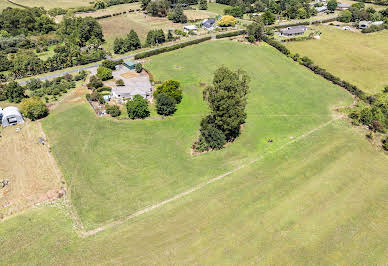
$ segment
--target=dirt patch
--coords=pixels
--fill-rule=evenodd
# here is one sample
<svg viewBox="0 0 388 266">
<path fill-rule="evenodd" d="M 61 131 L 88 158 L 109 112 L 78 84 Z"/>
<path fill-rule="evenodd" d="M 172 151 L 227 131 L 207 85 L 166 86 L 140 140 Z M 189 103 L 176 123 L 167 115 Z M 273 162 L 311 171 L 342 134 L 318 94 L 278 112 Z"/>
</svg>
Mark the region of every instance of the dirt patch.
<svg viewBox="0 0 388 266">
<path fill-rule="evenodd" d="M 129 71 L 127 72 L 120 75 L 120 76 L 126 79 L 135 78 L 135 77 L 139 77 L 139 74 L 133 71 Z"/>
<path fill-rule="evenodd" d="M 3 130 L 0 140 L 0 147 L 4 155 L 0 161 L 0 181 L 7 181 L 8 184 L 0 189 L 0 214 L 4 217 L 8 216 L 41 202 L 50 201 L 62 197 L 65 193 L 61 180 L 61 176 L 55 162 L 50 153 L 47 143 L 43 144 L 39 139 L 45 140 L 45 136 L 41 129 L 39 122 L 26 122 L 24 125 L 8 127 Z"/>
</svg>

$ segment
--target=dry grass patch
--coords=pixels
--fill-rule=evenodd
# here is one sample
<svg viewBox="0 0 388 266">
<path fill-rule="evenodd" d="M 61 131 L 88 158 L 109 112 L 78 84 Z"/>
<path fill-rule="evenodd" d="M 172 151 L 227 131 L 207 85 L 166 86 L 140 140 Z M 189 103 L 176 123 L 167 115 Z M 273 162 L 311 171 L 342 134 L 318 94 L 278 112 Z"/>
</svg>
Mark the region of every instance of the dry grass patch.
<svg viewBox="0 0 388 266">
<path fill-rule="evenodd" d="M 60 187 L 61 187 L 60 178 L 60 173 L 56 167 L 56 163 L 52 157 L 46 145 L 42 145 L 39 141 L 39 137 L 45 138 L 39 122 L 29 122 L 25 124 L 6 128 L 2 132 L 2 136 L 0 139 L 0 145 L 3 155 L 0 161 L 0 180 L 9 180 L 9 184 L 0 190 L 0 215 L 7 216 L 31 206 L 37 203 L 55 199 L 59 197 Z M 20 127 L 20 131 L 16 130 Z"/>
<path fill-rule="evenodd" d="M 77 7 L 86 6 L 90 5 L 90 0 L 14 0 L 15 3 L 30 7 L 43 7 L 47 9 L 56 8 L 60 7 L 63 8 L 72 8 Z M 3 0 L 1 1 L 5 1 L 7 0 Z"/>
<path fill-rule="evenodd" d="M 106 15 L 110 15 L 116 13 L 131 10 L 135 10 L 140 8 L 140 3 L 128 3 L 130 4 L 125 4 L 112 6 L 105 9 L 101 9 L 94 12 L 88 12 L 76 14 L 76 16 L 85 17 L 89 16 L 94 17 L 98 17 Z"/>
<path fill-rule="evenodd" d="M 213 12 L 211 12 L 204 10 L 185 10 L 184 12 L 188 19 L 189 20 L 201 20 L 214 17 L 218 15 L 217 14 Z"/>
<path fill-rule="evenodd" d="M 127 72 L 120 75 L 120 76 L 127 79 L 132 78 L 134 78 L 140 76 L 139 74 L 133 71 L 129 71 Z"/>
</svg>

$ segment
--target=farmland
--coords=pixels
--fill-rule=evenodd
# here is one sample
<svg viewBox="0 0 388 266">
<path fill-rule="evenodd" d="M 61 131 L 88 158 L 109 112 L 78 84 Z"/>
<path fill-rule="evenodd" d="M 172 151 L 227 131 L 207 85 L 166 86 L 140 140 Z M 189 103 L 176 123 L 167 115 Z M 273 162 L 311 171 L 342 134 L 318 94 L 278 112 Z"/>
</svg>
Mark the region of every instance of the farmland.
<svg viewBox="0 0 388 266">
<path fill-rule="evenodd" d="M 109 119 L 97 119 L 87 104 L 69 104 L 54 112 L 43 124 L 52 145 L 53 153 L 61 165 L 65 177 L 71 188 L 72 201 L 87 229 L 92 229 L 97 226 L 122 217 L 182 191 L 196 184 L 234 168 L 267 151 L 278 147 L 295 137 L 331 119 L 333 106 L 350 104 L 352 99 L 346 92 L 313 75 L 307 70 L 279 54 L 273 49 L 265 45 L 257 47 L 226 41 L 218 41 L 187 48 L 152 58 L 151 62 L 146 66 L 158 80 L 175 79 L 182 81 L 185 96 L 175 116 L 171 119 L 148 121 L 113 121 Z M 211 73 L 222 64 L 235 68 L 240 67 L 247 70 L 252 79 L 252 90 L 249 98 L 248 111 L 248 119 L 244 133 L 238 141 L 224 150 L 194 157 L 190 156 L 190 147 L 197 135 L 200 119 L 207 109 L 201 98 L 201 90 L 200 83 L 210 83 Z M 275 139 L 274 143 L 268 144 L 268 138 Z M 206 54 L 206 57 L 196 57 L 196 54 Z M 268 62 L 264 68 L 258 62 Z"/>
<path fill-rule="evenodd" d="M 59 7 L 64 8 L 71 8 L 85 6 L 89 6 L 91 1 L 87 0 L 76 0 L 78 1 L 72 0 L 14 0 L 15 3 L 29 7 L 43 7 L 47 9 L 55 8 Z M 3 1 L 7 1 L 5 0 L 0 0 Z"/>
<path fill-rule="evenodd" d="M 347 80 L 366 92 L 373 93 L 379 92 L 387 84 L 388 76 L 388 46 L 386 45 L 388 41 L 388 32 L 384 31 L 368 34 L 363 34 L 356 32 L 345 31 L 329 26 L 320 26 L 316 29 L 322 33 L 320 40 L 312 40 L 300 42 L 290 42 L 285 44 L 292 52 L 309 57 L 317 64 L 343 79 Z"/>
</svg>

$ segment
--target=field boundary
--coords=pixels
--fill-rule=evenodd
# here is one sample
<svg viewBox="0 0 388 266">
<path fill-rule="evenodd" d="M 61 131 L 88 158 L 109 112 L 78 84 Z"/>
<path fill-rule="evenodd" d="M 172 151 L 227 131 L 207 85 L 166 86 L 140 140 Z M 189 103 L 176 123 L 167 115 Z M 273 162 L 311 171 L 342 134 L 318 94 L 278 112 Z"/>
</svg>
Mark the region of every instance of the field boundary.
<svg viewBox="0 0 388 266">
<path fill-rule="evenodd" d="M 71 203 L 70 197 L 66 192 L 65 204 L 69 211 L 71 219 L 73 220 L 74 226 L 78 235 L 83 238 L 94 235 L 98 233 L 106 230 L 118 225 L 120 225 L 139 216 L 147 213 L 153 210 L 161 207 L 169 203 L 173 202 L 199 190 L 213 183 L 221 180 L 228 176 L 257 162 L 262 160 L 267 156 L 277 152 L 292 144 L 297 142 L 309 136 L 319 130 L 329 125 L 344 116 L 340 115 L 326 122 L 295 138 L 289 141 L 277 148 L 249 161 L 248 163 L 241 165 L 229 171 L 211 179 L 203 182 L 191 188 L 172 197 L 150 206 L 146 208 L 140 210 L 128 216 L 124 217 L 91 230 L 86 231 L 81 221 L 73 207 Z"/>
</svg>

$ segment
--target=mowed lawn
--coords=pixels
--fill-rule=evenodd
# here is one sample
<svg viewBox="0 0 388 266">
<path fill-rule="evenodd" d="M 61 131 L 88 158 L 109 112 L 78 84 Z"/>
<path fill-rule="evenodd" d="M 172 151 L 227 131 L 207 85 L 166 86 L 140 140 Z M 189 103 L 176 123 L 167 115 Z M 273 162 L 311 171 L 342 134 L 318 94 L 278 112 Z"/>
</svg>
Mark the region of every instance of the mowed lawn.
<svg viewBox="0 0 388 266">
<path fill-rule="evenodd" d="M 199 183 L 224 173 L 281 146 L 308 131 L 332 119 L 332 110 L 335 106 L 351 104 L 352 99 L 348 93 L 326 81 L 264 44 L 258 47 L 229 41 L 213 41 L 153 57 L 146 66 L 153 74 L 156 80 L 176 79 L 182 82 L 184 97 L 174 117 L 163 120 L 133 121 L 114 121 L 108 118 L 97 118 L 87 103 L 65 104 L 42 122 L 54 154 L 63 172 L 71 193 L 72 202 L 86 228 L 91 229 L 95 227 L 131 214 L 141 209 L 166 199 Z M 248 72 L 251 78 L 251 88 L 247 108 L 248 118 L 240 138 L 223 150 L 195 156 L 190 156 L 190 148 L 197 136 L 201 117 L 207 113 L 207 106 L 202 100 L 202 88 L 199 83 L 211 83 L 212 74 L 221 64 L 236 69 L 240 67 Z M 273 142 L 267 143 L 270 138 Z"/>
<path fill-rule="evenodd" d="M 310 57 L 315 63 L 341 78 L 346 80 L 356 85 L 361 89 L 367 92 L 372 93 L 380 92 L 388 83 L 388 31 L 386 30 L 369 34 L 363 34 L 356 32 L 345 31 L 331 26 L 314 27 L 322 32 L 321 39 L 297 42 L 289 42 L 284 44 L 293 52 L 301 55 Z"/>
<path fill-rule="evenodd" d="M 87 238 L 79 238 L 73 230 L 73 224 L 61 205 L 39 208 L 0 223 L 0 265 L 63 265 L 97 264 L 160 265 L 328 265 L 385 265 L 388 260 L 388 243 L 386 238 L 388 231 L 387 217 L 388 183 L 387 179 L 388 165 L 386 155 L 376 151 L 366 140 L 342 121 L 337 121 L 330 125 L 240 171 L 185 197 L 139 217 Z"/>
</svg>

